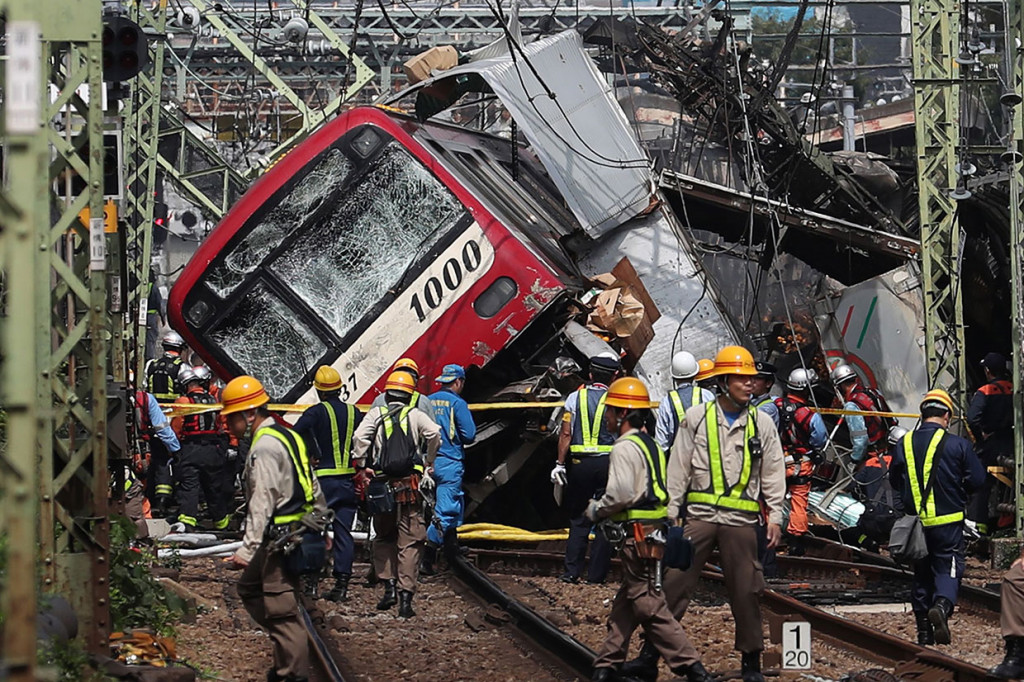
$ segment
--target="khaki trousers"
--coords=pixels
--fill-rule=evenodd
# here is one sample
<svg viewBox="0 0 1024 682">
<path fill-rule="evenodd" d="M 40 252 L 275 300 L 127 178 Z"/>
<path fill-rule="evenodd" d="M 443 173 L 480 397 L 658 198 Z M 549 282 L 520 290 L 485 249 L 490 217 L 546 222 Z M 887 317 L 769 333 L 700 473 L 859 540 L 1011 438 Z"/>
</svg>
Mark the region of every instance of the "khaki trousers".
<svg viewBox="0 0 1024 682">
<path fill-rule="evenodd" d="M 642 627 L 649 642 L 654 645 L 672 670 L 700 661 L 697 652 L 677 619 L 673 617 L 666 603 L 664 593 L 654 589 L 655 561 L 642 559 L 638 556 L 634 540 L 628 539 L 621 553 L 623 580 L 613 602 L 607 625 L 608 633 L 594 663 L 595 668 L 615 666 L 625 661 L 631 636 L 638 625 Z"/>
<path fill-rule="evenodd" d="M 283 555 L 279 552 L 268 553 L 264 543 L 258 550 L 250 563 L 242 573 L 236 588 L 246 610 L 259 625 L 268 631 L 273 647 L 274 668 L 278 676 L 285 677 L 289 675 L 304 677 L 309 675 L 309 652 L 307 634 L 301 620 L 296 594 L 299 580 L 289 577 L 284 571 L 282 565 Z"/>
<path fill-rule="evenodd" d="M 1024 562 L 1019 562 L 1004 575 L 1001 591 L 1001 629 L 1003 637 L 1024 637 Z"/>
<path fill-rule="evenodd" d="M 374 515 L 373 522 L 377 535 L 373 543 L 373 560 L 376 573 L 380 580 L 397 580 L 399 589 L 415 593 L 419 564 L 426 536 L 426 529 L 423 517 L 422 502 L 418 501 L 410 503 L 397 503 L 395 511 L 389 514 Z"/>
<path fill-rule="evenodd" d="M 757 526 L 731 526 L 689 519 L 684 526 L 685 535 L 691 539 L 694 547 L 694 563 L 688 570 L 667 569 L 664 579 L 665 598 L 674 616 L 681 619 L 685 613 L 704 567 L 714 549 L 719 548 L 726 587 L 735 623 L 735 649 L 745 653 L 763 651 L 763 633 L 759 599 L 765 585 L 762 567 L 757 554 Z"/>
</svg>

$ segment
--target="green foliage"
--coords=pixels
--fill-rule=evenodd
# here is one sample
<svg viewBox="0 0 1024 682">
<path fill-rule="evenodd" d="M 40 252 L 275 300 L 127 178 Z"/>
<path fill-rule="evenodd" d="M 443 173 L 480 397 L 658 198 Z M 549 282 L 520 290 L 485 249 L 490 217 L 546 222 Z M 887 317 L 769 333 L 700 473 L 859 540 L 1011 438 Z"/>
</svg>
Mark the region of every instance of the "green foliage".
<svg viewBox="0 0 1024 682">
<path fill-rule="evenodd" d="M 106 679 L 102 674 L 90 667 L 88 655 L 80 641 L 76 640 L 61 643 L 56 641 L 40 642 L 37 652 L 37 662 L 40 668 L 52 667 L 54 676 L 50 678 L 59 682 L 97 682 Z"/>
<path fill-rule="evenodd" d="M 819 45 L 828 57 L 828 37 L 835 39 L 835 49 L 834 56 L 836 65 L 850 63 L 853 55 L 852 26 L 830 26 L 824 41 L 821 40 L 823 24 L 814 14 L 813 9 L 808 9 L 791 56 L 791 65 L 812 65 L 816 63 Z M 754 53 L 760 58 L 767 58 L 774 64 L 778 62 L 785 40 L 795 21 L 795 15 L 791 18 L 785 18 L 779 9 L 767 9 L 751 15 Z M 863 62 L 865 58 L 864 50 L 858 44 L 858 60 Z"/>
<path fill-rule="evenodd" d="M 120 631 L 140 627 L 147 627 L 167 636 L 174 635 L 174 624 L 184 612 L 185 604 L 180 598 L 167 592 L 151 575 L 150 568 L 156 561 L 153 551 L 133 542 L 136 534 L 134 523 L 125 518 L 117 518 L 111 527 L 110 576 L 110 608 L 114 629 Z"/>
</svg>

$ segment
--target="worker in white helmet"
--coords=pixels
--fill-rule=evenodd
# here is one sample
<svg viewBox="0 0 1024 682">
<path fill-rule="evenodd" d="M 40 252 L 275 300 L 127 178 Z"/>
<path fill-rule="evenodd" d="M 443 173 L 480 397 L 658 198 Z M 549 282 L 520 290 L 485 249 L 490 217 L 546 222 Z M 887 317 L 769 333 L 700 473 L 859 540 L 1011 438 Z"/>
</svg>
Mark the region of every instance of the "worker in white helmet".
<svg viewBox="0 0 1024 682">
<path fill-rule="evenodd" d="M 655 440 L 662 449 L 668 452 L 684 414 L 690 407 L 714 400 L 715 396 L 710 390 L 701 387 L 696 383 L 695 378 L 700 370 L 698 362 L 694 355 L 684 350 L 673 355 L 671 366 L 671 374 L 676 387 L 660 400 L 656 418 Z"/>
</svg>

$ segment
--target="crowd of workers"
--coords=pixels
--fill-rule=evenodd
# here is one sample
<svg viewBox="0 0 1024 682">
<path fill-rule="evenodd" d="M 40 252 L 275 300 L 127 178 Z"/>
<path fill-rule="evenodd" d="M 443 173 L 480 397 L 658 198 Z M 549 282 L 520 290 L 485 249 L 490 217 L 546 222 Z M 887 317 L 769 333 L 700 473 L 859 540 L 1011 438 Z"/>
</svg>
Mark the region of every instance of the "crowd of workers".
<svg viewBox="0 0 1024 682">
<path fill-rule="evenodd" d="M 640 379 L 624 376 L 618 355 L 607 351 L 589 359 L 589 380 L 566 398 L 551 479 L 570 517 L 563 582 L 580 582 L 604 583 L 613 551 L 621 555 L 623 579 L 608 617 L 608 635 L 596 659 L 593 680 L 656 679 L 659 659 L 690 682 L 712 680 L 681 624 L 705 563 L 718 550 L 734 620 L 744 682 L 762 682 L 763 632 L 759 598 L 780 542 L 792 556 L 804 553 L 810 489 L 830 437 L 814 394 L 819 379 L 812 368 L 793 369 L 780 396 L 772 396 L 777 369 L 740 346 L 727 346 L 711 362 L 680 351 L 671 360 L 674 389 L 655 404 Z M 268 410 L 269 398 L 257 378 L 239 376 L 218 392 L 206 367 L 181 366 L 182 339 L 172 332 L 163 338 L 165 353 L 148 370 L 151 395 L 137 394 L 140 430 L 150 449 L 147 489 L 154 509 L 166 513 L 173 494 L 186 529 L 197 526 L 201 499 L 214 528 L 227 527 L 238 474 L 247 500 L 243 545 L 230 560 L 243 571 L 237 588 L 248 611 L 269 633 L 275 649 L 269 680 L 306 680 L 309 653 L 296 602 L 302 576 L 320 567 L 301 549 L 330 526 L 333 584 L 325 598 L 346 601 L 354 557 L 352 526 L 363 499 L 377 535 L 372 548 L 373 572 L 384 588 L 376 608 L 411 619 L 418 575 L 432 573 L 441 548 L 450 559 L 458 549 L 455 529 L 461 524 L 465 446 L 473 442 L 477 430 L 463 394 L 465 369 L 450 364 L 434 380 L 441 388 L 430 396 L 419 394 L 419 369 L 412 359 L 399 359 L 367 414 L 341 400 L 342 381 L 336 369 L 322 365 L 313 382 L 319 398 L 290 428 Z M 1013 451 L 1005 359 L 992 353 L 983 361 L 988 381 L 973 398 L 967 419 L 979 447 L 949 431 L 955 405 L 945 390 L 930 390 L 921 401 L 919 426 L 910 432 L 897 425 L 882 394 L 862 383 L 854 369 L 841 363 L 830 374 L 850 440 L 855 492 L 866 504 L 862 531 L 883 543 L 897 516 L 916 513 L 923 526 L 929 556 L 915 563 L 911 603 L 921 644 L 950 643 L 950 622 L 964 570 L 965 511 L 977 509 L 979 525 L 988 521 L 989 509 L 971 496 L 986 491 L 986 466 Z M 1007 654 L 994 675 L 1018 678 L 1024 669 L 1024 567 L 1018 559 L 1004 583 L 1003 631 Z M 220 411 L 188 412 L 167 422 L 156 401 L 221 406 Z M 691 559 L 685 565 L 666 561 L 672 527 L 681 528 Z M 625 661 L 631 634 L 640 626 L 646 638 L 638 659 Z"/>
</svg>

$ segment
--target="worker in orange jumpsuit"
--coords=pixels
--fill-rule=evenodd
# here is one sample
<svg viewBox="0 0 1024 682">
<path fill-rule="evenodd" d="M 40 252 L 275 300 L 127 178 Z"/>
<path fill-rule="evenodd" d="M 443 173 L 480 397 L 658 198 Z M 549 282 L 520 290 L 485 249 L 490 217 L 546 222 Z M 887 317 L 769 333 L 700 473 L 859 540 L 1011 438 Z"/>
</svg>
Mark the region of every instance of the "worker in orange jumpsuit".
<svg viewBox="0 0 1024 682">
<path fill-rule="evenodd" d="M 820 415 L 812 411 L 809 404 L 811 391 L 818 381 L 814 369 L 797 368 L 791 372 L 787 381 L 785 394 L 775 400 L 779 418 L 779 432 L 785 456 L 787 489 L 790 501 L 790 512 L 786 530 L 788 554 L 798 556 L 804 554 L 804 537 L 809 529 L 807 511 L 811 480 L 815 466 L 822 458 L 822 452 L 828 440 L 827 429 Z"/>
</svg>

